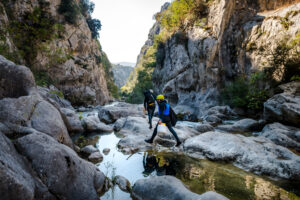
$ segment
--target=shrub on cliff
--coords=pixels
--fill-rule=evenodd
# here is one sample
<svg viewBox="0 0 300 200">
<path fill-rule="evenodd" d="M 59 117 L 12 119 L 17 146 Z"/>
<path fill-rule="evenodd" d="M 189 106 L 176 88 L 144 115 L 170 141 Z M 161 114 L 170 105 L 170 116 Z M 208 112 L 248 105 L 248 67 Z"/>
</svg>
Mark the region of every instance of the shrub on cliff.
<svg viewBox="0 0 300 200">
<path fill-rule="evenodd" d="M 77 5 L 74 1 L 75 0 L 62 0 L 60 6 L 59 4 L 58 12 L 63 15 L 66 21 L 71 24 L 76 24 L 77 22 L 79 11 L 79 9 Z"/>
</svg>

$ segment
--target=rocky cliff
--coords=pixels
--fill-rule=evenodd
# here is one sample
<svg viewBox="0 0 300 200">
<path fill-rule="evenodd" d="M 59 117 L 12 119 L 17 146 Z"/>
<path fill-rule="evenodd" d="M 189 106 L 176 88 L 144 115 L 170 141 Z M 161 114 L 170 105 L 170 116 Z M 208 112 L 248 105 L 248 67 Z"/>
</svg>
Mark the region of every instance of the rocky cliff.
<svg viewBox="0 0 300 200">
<path fill-rule="evenodd" d="M 88 11 L 84 10 L 84 6 L 89 6 L 89 1 L 79 1 L 57 0 L 53 1 L 45 0 L 15 1 L 10 0 L 0 2 L 0 54 L 17 63 L 27 65 L 33 72 L 38 85 L 48 85 L 53 84 L 63 92 L 64 96 L 74 104 L 103 104 L 107 102 L 111 99 L 107 86 L 106 79 L 105 67 L 102 61 L 103 53 L 100 45 L 90 27 L 93 22 Z"/>
<path fill-rule="evenodd" d="M 155 92 L 165 94 L 170 102 L 177 105 L 177 111 L 186 111 L 194 113 L 200 117 L 207 108 L 215 105 L 220 104 L 219 100 L 220 89 L 229 82 L 233 81 L 237 77 L 249 77 L 251 73 L 259 71 L 271 65 L 270 58 L 282 53 L 276 51 L 282 43 L 289 44 L 297 39 L 297 35 L 300 29 L 299 23 L 300 19 L 300 4 L 298 0 L 290 1 L 249 1 L 222 0 L 218 1 L 191 1 L 199 5 L 194 6 L 188 14 L 182 19 L 177 27 L 167 20 L 163 26 L 163 15 L 170 17 L 169 10 L 166 14 L 161 12 L 156 15 L 158 21 L 154 27 L 159 27 L 155 37 L 151 36 L 147 42 L 151 45 L 159 40 L 159 44 L 156 50 L 156 61 L 153 76 L 153 81 Z M 145 57 L 146 53 L 142 51 L 140 57 Z"/>
<path fill-rule="evenodd" d="M 114 65 L 113 64 L 112 72 L 113 70 L 115 84 L 120 88 L 125 85 L 128 79 L 130 74 L 134 69 L 134 68 L 130 66 L 126 66 L 118 64 Z"/>
</svg>

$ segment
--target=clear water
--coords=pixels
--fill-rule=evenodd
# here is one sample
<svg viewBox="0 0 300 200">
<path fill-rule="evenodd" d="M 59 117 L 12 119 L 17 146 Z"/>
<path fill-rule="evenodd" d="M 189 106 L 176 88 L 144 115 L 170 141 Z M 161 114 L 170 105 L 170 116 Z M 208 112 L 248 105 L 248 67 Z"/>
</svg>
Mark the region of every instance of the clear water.
<svg viewBox="0 0 300 200">
<path fill-rule="evenodd" d="M 182 154 L 161 152 L 142 152 L 129 155 L 125 155 L 116 149 L 119 138 L 113 133 L 105 135 L 101 135 L 96 145 L 98 149 L 102 152 L 105 147 L 111 149 L 108 155 L 103 154 L 104 158 L 102 162 L 97 165 L 102 172 L 111 179 L 117 175 L 121 175 L 128 179 L 132 185 L 139 179 L 162 175 L 172 175 L 178 178 L 192 191 L 196 193 L 201 194 L 207 191 L 215 191 L 227 197 L 232 200 L 253 199 L 267 199 L 300 200 L 299 196 L 300 192 L 299 183 L 294 182 L 278 182 L 246 172 L 230 164 L 212 162 L 205 160 L 194 159 Z M 102 200 L 131 200 L 130 194 L 121 191 L 116 185 L 99 198 Z"/>
</svg>

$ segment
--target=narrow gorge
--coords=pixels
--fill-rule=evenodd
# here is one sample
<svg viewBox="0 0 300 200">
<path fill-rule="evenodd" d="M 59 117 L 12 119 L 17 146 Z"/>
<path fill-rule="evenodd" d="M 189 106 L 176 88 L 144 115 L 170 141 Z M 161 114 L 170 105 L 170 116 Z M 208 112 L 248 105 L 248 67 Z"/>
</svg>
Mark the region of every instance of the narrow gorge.
<svg viewBox="0 0 300 200">
<path fill-rule="evenodd" d="M 0 199 L 7 200 L 169 200 L 236 200 L 251 199 L 300 200 L 300 0 L 175 0 L 167 2 L 153 16 L 155 22 L 149 32 L 147 40 L 140 50 L 135 67 L 124 64 L 112 64 L 99 41 L 102 25 L 99 19 L 94 18 L 95 6 L 102 6 L 99 2 L 87 0 L 0 0 Z M 178 120 L 174 128 L 182 144 L 178 146 L 172 134 L 159 132 L 152 144 L 145 142 L 152 134 L 143 105 L 145 90 L 153 90 L 155 96 L 162 94 L 176 113 Z M 155 126 L 161 118 L 156 109 L 152 120 Z"/>
</svg>

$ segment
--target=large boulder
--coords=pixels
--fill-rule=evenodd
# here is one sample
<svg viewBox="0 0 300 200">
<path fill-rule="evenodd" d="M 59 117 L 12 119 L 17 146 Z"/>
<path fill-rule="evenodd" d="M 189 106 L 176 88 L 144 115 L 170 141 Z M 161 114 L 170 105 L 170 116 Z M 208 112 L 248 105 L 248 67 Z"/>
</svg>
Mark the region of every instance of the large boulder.
<svg viewBox="0 0 300 200">
<path fill-rule="evenodd" d="M 57 109 L 38 95 L 31 95 L 29 96 L 24 96 L 17 98 L 5 98 L 0 101 L 0 121 L 14 129 L 18 126 L 19 131 L 24 133 L 28 131 L 28 133 L 33 132 L 27 129 L 32 128 L 36 130 L 47 134 L 53 137 L 58 141 L 71 147 L 74 146 L 63 121 L 61 115 Z"/>
<path fill-rule="evenodd" d="M 17 139 L 15 144 L 19 152 L 21 152 L 31 163 L 31 165 L 37 175 L 53 194 L 61 199 L 71 200 L 83 200 L 81 199 L 95 200 L 99 200 L 98 193 L 102 193 L 106 185 L 106 178 L 102 172 L 94 165 L 82 159 L 70 148 L 59 143 L 51 137 L 45 134 L 39 133 L 34 133 Z"/>
<path fill-rule="evenodd" d="M 74 110 L 66 108 L 62 108 L 60 109 L 62 117 L 69 132 L 72 133 L 80 133 L 84 131 L 84 129 L 78 115 Z"/>
<path fill-rule="evenodd" d="M 236 113 L 228 106 L 215 106 L 210 108 L 206 111 L 205 111 L 201 119 L 206 122 L 210 124 L 215 125 L 222 123 L 223 120 L 227 119 L 231 119 L 236 117 Z"/>
<path fill-rule="evenodd" d="M 49 192 L 47 188 L 34 174 L 33 170 L 29 167 L 29 163 L 20 155 L 17 152 L 10 140 L 0 132 L 0 168 L 0 193 L 1 199 L 10 200 L 23 200 L 40 199 L 55 200 L 56 198 Z"/>
<path fill-rule="evenodd" d="M 273 141 L 274 143 L 285 147 L 292 148 L 300 152 L 300 129 L 298 128 L 287 126 L 283 125 L 279 123 L 274 123 L 266 125 L 262 131 L 261 135 Z"/>
<path fill-rule="evenodd" d="M 132 195 L 135 199 L 140 200 L 167 200 L 171 199 L 178 200 L 227 200 L 229 199 L 217 193 L 211 191 L 205 193 L 201 195 L 194 193 L 188 190 L 180 180 L 174 177 L 170 176 L 154 176 L 156 177 L 151 177 L 147 179 L 141 179 L 135 182 L 132 191 Z"/>
<path fill-rule="evenodd" d="M 17 65 L 10 61 L 9 61 L 2 56 L 0 54 L 0 99 L 7 97 L 15 98 L 28 95 L 35 89 L 35 82 L 34 77 L 30 69 L 24 66 Z"/>
<path fill-rule="evenodd" d="M 97 131 L 104 132 L 112 132 L 113 130 L 114 129 L 110 126 L 105 124 L 106 123 L 101 122 L 97 116 L 93 115 L 88 115 L 90 116 L 85 117 L 82 119 L 82 123 L 84 127 L 87 132 L 93 132 Z"/>
<path fill-rule="evenodd" d="M 118 102 L 111 105 L 100 107 L 98 110 L 98 116 L 101 121 L 108 124 L 113 123 L 120 118 L 124 117 L 133 116 L 140 116 L 140 117 L 144 116 L 142 111 L 143 109 L 142 105 L 129 104 L 127 103 L 122 102 Z"/>
<path fill-rule="evenodd" d="M 57 88 L 52 85 L 48 88 L 42 87 L 38 87 L 38 92 L 44 99 L 48 101 L 56 107 L 57 109 L 62 108 L 66 108 L 73 109 L 73 108 L 70 102 L 62 97 L 62 92 L 57 89 Z"/>
<path fill-rule="evenodd" d="M 234 124 L 230 125 L 220 125 L 217 127 L 218 129 L 230 132 L 242 132 L 251 131 L 255 131 L 259 130 L 260 126 L 259 122 L 255 120 L 248 118 L 247 118 L 235 122 Z"/>
<path fill-rule="evenodd" d="M 207 132 L 198 136 L 187 139 L 184 144 L 184 150 L 192 156 L 200 158 L 207 158 L 211 160 L 225 161 L 232 162 L 239 167 L 253 172 L 259 174 L 263 174 L 275 177 L 300 180 L 300 157 L 296 155 L 289 150 L 281 146 L 275 144 L 269 140 L 263 137 L 247 137 L 236 134 L 237 135 L 217 132 Z"/>
<path fill-rule="evenodd" d="M 290 124 L 295 126 L 300 127 L 300 96 L 296 96 L 291 94 L 286 93 L 282 93 L 276 95 L 269 99 L 264 103 L 264 118 L 266 121 L 273 122 L 280 122 Z"/>
</svg>

